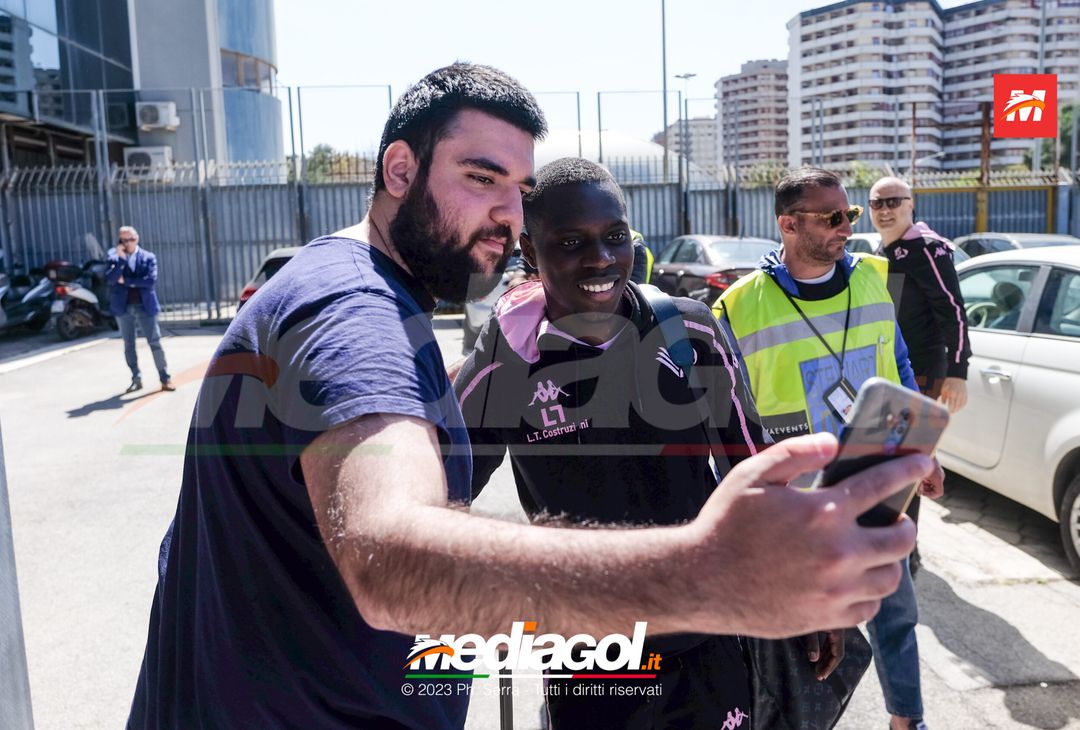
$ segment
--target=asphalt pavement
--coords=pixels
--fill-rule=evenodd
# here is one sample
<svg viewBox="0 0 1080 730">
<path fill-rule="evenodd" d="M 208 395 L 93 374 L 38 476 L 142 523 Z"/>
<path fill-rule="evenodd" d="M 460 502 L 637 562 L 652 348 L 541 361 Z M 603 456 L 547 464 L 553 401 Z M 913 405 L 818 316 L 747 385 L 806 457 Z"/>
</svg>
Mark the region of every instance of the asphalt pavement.
<svg viewBox="0 0 1080 730">
<path fill-rule="evenodd" d="M 164 345 L 178 390 L 170 394 L 151 389 L 124 395 L 129 380 L 119 339 L 112 333 L 56 347 L 55 334 L 35 335 L 32 345 L 11 337 L 0 338 L 0 433 L 3 438 L 34 715 L 37 728 L 113 728 L 123 726 L 141 659 L 154 584 L 157 547 L 176 506 L 187 426 L 203 372 L 222 330 L 213 328 L 177 328 L 164 325 Z M 1080 728 L 1080 584 L 1061 554 L 1056 523 L 950 474 L 947 495 L 940 503 L 923 503 L 920 544 L 924 567 L 915 580 L 921 607 L 919 637 L 927 721 L 934 729 L 1010 728 Z M 848 730 L 888 726 L 879 687 L 872 671 L 867 674 L 839 727 Z M 504 519 L 523 520 L 508 467 L 504 464 L 473 509 Z M 476 682 L 467 729 L 498 728 L 497 697 L 493 687 Z M 514 685 L 515 729 L 537 728 L 540 697 L 538 682 Z M 437 318 L 435 330 L 449 362 L 460 356 L 460 318 Z M 140 359 L 152 370 L 150 353 L 140 341 Z"/>
</svg>

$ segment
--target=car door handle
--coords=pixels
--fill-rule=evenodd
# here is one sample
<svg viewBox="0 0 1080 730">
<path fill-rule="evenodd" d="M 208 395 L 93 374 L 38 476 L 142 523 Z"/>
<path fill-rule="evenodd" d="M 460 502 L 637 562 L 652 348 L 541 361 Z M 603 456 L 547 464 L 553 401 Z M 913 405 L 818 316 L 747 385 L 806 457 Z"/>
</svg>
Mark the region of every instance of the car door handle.
<svg viewBox="0 0 1080 730">
<path fill-rule="evenodd" d="M 1012 380 L 1012 375 L 1011 373 L 995 368 L 991 367 L 989 368 L 983 368 L 979 370 L 985 377 L 997 378 L 1001 380 L 1010 381 Z"/>
</svg>

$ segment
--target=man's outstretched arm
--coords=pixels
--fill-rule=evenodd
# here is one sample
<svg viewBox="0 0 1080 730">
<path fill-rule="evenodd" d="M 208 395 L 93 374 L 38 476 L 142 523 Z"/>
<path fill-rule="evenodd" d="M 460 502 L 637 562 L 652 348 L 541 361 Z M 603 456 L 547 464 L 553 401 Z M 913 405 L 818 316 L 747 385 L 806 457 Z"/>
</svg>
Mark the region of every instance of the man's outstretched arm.
<svg viewBox="0 0 1080 730">
<path fill-rule="evenodd" d="M 899 561 L 914 545 L 915 529 L 908 519 L 886 528 L 861 528 L 854 519 L 877 501 L 928 473 L 929 460 L 916 455 L 878 465 L 830 489 L 808 494 L 779 486 L 796 474 L 822 467 L 836 452 L 835 438 L 815 436 L 789 440 L 737 465 L 693 522 L 680 526 L 634 529 L 565 529 L 514 524 L 471 515 L 447 505 L 446 488 L 435 428 L 421 419 L 381 414 L 367 416 L 322 434 L 302 453 L 302 467 L 322 536 L 364 620 L 378 628 L 406 633 L 443 632 L 494 634 L 520 619 L 536 620 L 552 633 L 629 633 L 634 621 L 649 621 L 650 634 L 691 631 L 776 637 L 856 624 L 875 615 L 882 597 L 894 591 L 900 579 Z"/>
</svg>

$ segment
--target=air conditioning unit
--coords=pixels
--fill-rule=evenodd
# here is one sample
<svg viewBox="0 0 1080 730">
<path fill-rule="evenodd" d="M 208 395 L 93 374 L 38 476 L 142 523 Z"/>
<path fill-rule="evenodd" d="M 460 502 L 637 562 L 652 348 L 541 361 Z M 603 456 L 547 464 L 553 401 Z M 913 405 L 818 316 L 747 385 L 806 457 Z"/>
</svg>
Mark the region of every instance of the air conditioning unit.
<svg viewBox="0 0 1080 730">
<path fill-rule="evenodd" d="M 172 182 L 175 174 L 173 165 L 172 148 L 168 146 L 143 146 L 141 147 L 128 147 L 123 150 L 125 167 L 128 179 L 167 182 Z"/>
<path fill-rule="evenodd" d="M 135 106 L 139 127 L 142 131 L 160 130 L 173 131 L 177 129 L 180 123 L 174 102 L 137 102 Z"/>
</svg>

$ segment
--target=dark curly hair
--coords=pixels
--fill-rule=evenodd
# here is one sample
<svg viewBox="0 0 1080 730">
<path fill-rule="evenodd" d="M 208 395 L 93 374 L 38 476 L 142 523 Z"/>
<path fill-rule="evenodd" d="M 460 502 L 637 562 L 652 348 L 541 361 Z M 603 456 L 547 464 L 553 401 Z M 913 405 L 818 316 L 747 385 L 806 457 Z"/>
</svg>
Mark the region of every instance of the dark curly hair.
<svg viewBox="0 0 1080 730">
<path fill-rule="evenodd" d="M 533 189 L 523 197 L 523 205 L 526 229 L 532 230 L 543 220 L 545 195 L 548 191 L 565 185 L 585 183 L 595 184 L 611 192 L 625 208 L 625 198 L 618 184 L 608 169 L 601 165 L 582 158 L 569 157 L 558 159 L 542 167 L 536 174 L 536 183 Z"/>
<path fill-rule="evenodd" d="M 842 187 L 842 181 L 840 177 L 833 173 L 823 169 L 811 167 L 803 167 L 790 171 L 781 178 L 777 184 L 775 189 L 774 210 L 777 217 L 787 214 L 792 211 L 801 200 L 804 193 L 808 188 L 837 188 Z"/>
<path fill-rule="evenodd" d="M 387 147 L 394 141 L 402 140 L 409 144 L 420 163 L 420 175 L 425 177 L 436 143 L 446 136 L 458 112 L 464 109 L 474 109 L 491 115 L 527 132 L 536 140 L 542 139 L 548 130 L 546 120 L 533 95 L 512 77 L 492 67 L 461 62 L 456 63 L 433 71 L 403 93 L 394 106 L 384 128 L 376 161 L 374 192 L 385 189 L 382 162 Z"/>
</svg>

